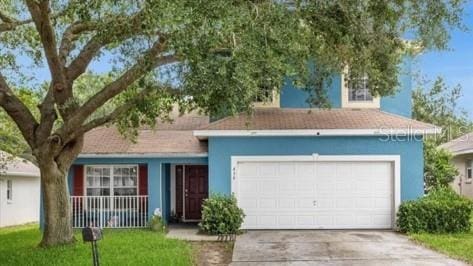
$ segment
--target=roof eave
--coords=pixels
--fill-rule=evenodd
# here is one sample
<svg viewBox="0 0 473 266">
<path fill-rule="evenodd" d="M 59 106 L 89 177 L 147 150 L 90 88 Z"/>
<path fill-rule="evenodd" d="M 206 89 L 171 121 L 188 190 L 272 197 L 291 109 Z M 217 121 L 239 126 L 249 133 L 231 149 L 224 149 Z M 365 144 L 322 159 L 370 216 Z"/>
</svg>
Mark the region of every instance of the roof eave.
<svg viewBox="0 0 473 266">
<path fill-rule="evenodd" d="M 195 158 L 203 158 L 208 157 L 208 153 L 82 153 L 78 155 L 78 158 L 89 158 L 87 159 L 95 158 L 186 158 L 190 157 Z"/>
<path fill-rule="evenodd" d="M 266 130 L 196 130 L 193 132 L 194 136 L 201 140 L 206 139 L 209 137 L 226 137 L 243 136 L 247 137 L 256 136 L 391 136 L 396 135 L 400 136 L 431 135 L 440 134 L 443 129 L 436 127 L 431 128 L 419 129 L 408 128 L 406 129 L 288 129 Z"/>
</svg>

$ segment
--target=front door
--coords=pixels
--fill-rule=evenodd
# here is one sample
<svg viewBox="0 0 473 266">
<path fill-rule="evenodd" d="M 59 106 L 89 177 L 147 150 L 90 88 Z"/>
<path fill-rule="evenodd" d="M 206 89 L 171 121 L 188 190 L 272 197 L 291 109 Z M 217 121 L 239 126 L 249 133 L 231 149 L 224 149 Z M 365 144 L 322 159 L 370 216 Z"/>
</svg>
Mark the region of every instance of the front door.
<svg viewBox="0 0 473 266">
<path fill-rule="evenodd" d="M 185 168 L 185 187 L 184 191 L 185 201 L 185 210 L 184 212 L 185 216 L 185 220 L 201 220 L 201 209 L 203 200 L 208 197 L 208 165 L 186 165 Z"/>
</svg>

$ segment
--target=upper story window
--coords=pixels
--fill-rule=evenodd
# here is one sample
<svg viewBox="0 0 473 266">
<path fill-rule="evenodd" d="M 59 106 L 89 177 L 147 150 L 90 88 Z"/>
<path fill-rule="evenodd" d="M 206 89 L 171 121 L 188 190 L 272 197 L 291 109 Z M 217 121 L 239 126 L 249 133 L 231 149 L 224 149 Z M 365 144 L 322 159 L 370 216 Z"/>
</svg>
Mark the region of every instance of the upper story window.
<svg viewBox="0 0 473 266">
<path fill-rule="evenodd" d="M 265 88 L 262 88 L 258 95 L 255 98 L 255 99 L 254 103 L 255 107 L 279 107 L 279 94 L 273 89 L 269 87 Z"/>
<path fill-rule="evenodd" d="M 13 184 L 12 180 L 7 180 L 7 191 L 6 195 L 7 197 L 7 201 L 12 201 L 13 199 Z"/>
<path fill-rule="evenodd" d="M 138 191 L 138 167 L 135 165 L 128 166 L 117 165 L 113 166 L 86 166 L 86 192 L 87 196 L 124 196 L 137 195 Z"/>
<path fill-rule="evenodd" d="M 364 76 L 363 78 L 355 80 L 348 82 L 349 83 L 348 90 L 348 100 L 352 102 L 363 101 L 373 101 L 373 97 L 370 91 L 369 86 L 369 81 L 367 76 Z"/>
<path fill-rule="evenodd" d="M 370 89 L 368 76 L 363 76 L 363 77 L 350 80 L 347 78 L 345 73 L 349 73 L 347 71 L 342 74 L 342 94 L 342 108 L 380 108 L 380 98 L 372 95 Z"/>
</svg>

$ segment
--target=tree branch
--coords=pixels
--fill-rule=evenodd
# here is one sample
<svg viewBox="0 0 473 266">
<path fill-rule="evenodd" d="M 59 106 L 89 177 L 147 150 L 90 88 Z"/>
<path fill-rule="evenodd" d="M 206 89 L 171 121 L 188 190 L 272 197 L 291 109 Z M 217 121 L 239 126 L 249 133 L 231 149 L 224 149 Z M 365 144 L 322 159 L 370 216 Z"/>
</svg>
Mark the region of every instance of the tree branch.
<svg viewBox="0 0 473 266">
<path fill-rule="evenodd" d="M 59 50 L 59 57 L 63 65 L 66 65 L 67 58 L 72 50 L 74 49 L 74 43 L 80 34 L 95 29 L 95 23 L 91 22 L 77 22 L 72 24 L 64 31 Z"/>
<path fill-rule="evenodd" d="M 79 136 L 95 128 L 106 124 L 112 122 L 116 119 L 130 110 L 135 106 L 138 101 L 142 100 L 154 90 L 151 89 L 143 89 L 134 99 L 129 101 L 118 107 L 114 110 L 108 114 L 99 118 L 97 118 L 88 122 L 82 126 L 73 134 L 77 134 Z"/>
<path fill-rule="evenodd" d="M 23 136 L 32 149 L 35 145 L 35 130 L 38 125 L 37 121 L 31 113 L 29 109 L 24 105 L 22 101 L 15 96 L 12 90 L 11 90 L 2 74 L 0 72 L 0 105 L 13 120 L 16 124 L 20 130 Z"/>
<path fill-rule="evenodd" d="M 70 64 L 67 68 L 67 76 L 70 81 L 74 80 L 79 76 L 84 73 L 90 63 L 103 47 L 118 39 L 124 40 L 142 31 L 140 27 L 143 11 L 141 11 L 132 16 L 124 18 L 122 17 L 110 19 L 110 21 L 103 26 L 105 32 L 103 32 L 99 35 L 92 37 L 79 53 L 79 54 Z M 127 31 L 123 31 L 123 29 L 117 29 L 117 25 L 124 24 L 132 27 Z M 114 32 L 121 32 L 121 36 L 114 35 Z"/>
<path fill-rule="evenodd" d="M 177 58 L 173 55 L 160 56 L 160 53 L 164 50 L 165 40 L 162 39 L 155 43 L 135 64 L 114 81 L 105 86 L 104 88 L 92 97 L 78 109 L 68 122 L 71 127 L 79 127 L 95 110 L 104 105 L 109 100 L 117 95 L 126 89 L 144 74 L 159 66 L 178 61 Z"/>
<path fill-rule="evenodd" d="M 36 134 L 38 142 L 42 142 L 47 141 L 47 139 L 50 135 L 52 131 L 55 122 L 57 118 L 57 115 L 55 107 L 54 100 L 53 91 L 50 87 L 42 103 L 38 106 L 41 115 L 40 119 L 40 123 L 36 130 Z"/>
<path fill-rule="evenodd" d="M 63 67 L 60 63 L 58 56 L 56 39 L 54 30 L 51 24 L 49 13 L 50 12 L 49 1 L 42 1 L 38 3 L 33 0 L 27 0 L 27 5 L 40 37 L 45 53 L 49 68 L 51 72 L 52 76 L 53 84 L 59 82 L 64 84 L 65 79 L 64 78 Z"/>
</svg>

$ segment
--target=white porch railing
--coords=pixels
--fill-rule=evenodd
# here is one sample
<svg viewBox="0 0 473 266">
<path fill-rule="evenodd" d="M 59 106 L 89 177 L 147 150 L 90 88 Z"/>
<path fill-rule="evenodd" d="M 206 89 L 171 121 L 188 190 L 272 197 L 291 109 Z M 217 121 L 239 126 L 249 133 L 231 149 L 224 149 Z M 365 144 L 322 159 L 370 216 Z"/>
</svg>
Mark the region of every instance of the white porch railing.
<svg viewBox="0 0 473 266">
<path fill-rule="evenodd" d="M 146 227 L 148 224 L 148 196 L 71 196 L 70 199 L 71 203 L 73 228 L 82 228 L 90 226 L 105 228 L 133 228 Z"/>
</svg>

